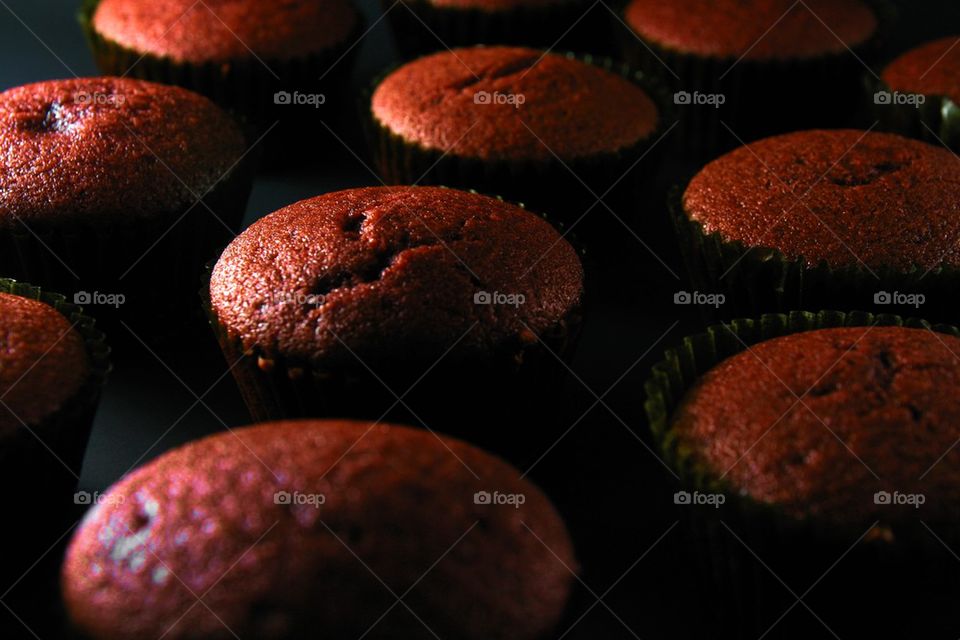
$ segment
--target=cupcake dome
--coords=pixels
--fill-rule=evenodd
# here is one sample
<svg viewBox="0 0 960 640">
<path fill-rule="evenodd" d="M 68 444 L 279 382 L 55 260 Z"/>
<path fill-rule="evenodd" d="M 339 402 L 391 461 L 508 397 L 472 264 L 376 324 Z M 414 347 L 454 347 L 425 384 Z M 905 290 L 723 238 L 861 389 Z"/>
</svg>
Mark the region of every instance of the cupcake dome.
<svg viewBox="0 0 960 640">
<path fill-rule="evenodd" d="M 0 344 L 0 394 L 3 404 L 0 414 L 0 438 L 7 443 L 26 426 L 35 427 L 56 412 L 78 393 L 90 374 L 90 365 L 83 338 L 66 317 L 47 304 L 12 294 L 0 293 L 0 331 L 4 337 Z"/>
<path fill-rule="evenodd" d="M 645 140 L 656 130 L 659 115 L 655 103 L 641 88 L 620 75 L 571 58 L 530 49 L 507 47 L 477 47 L 433 54 L 402 66 L 385 78 L 373 92 L 371 111 L 378 124 L 411 145 L 460 157 L 520 163 L 551 161 L 555 155 L 565 162 L 622 151 Z"/>
<path fill-rule="evenodd" d="M 105 77 L 40 82 L 0 92 L 0 226 L 17 226 L 17 221 L 76 222 L 93 225 L 121 222 L 131 218 L 152 219 L 178 214 L 218 184 L 238 162 L 246 149 L 243 135 L 231 118 L 207 99 L 182 89 L 137 80 Z"/>
<path fill-rule="evenodd" d="M 583 272 L 576 252 L 548 223 L 518 207 L 480 195 L 437 187 L 352 188 L 293 204 L 258 221 L 227 246 L 213 271 L 210 288 L 212 311 L 229 335 L 270 358 L 280 357 L 324 370 L 362 369 L 361 361 L 381 373 L 380 365 L 402 365 L 414 371 L 413 362 L 433 363 L 455 344 L 445 361 L 522 357 L 524 350 L 536 346 L 537 336 L 561 329 L 578 314 L 583 292 Z M 475 295 L 482 293 L 512 295 L 520 304 L 478 304 Z"/>
<path fill-rule="evenodd" d="M 886 528 L 909 522 L 956 523 L 955 505 L 960 496 L 954 445 L 960 434 L 960 339 L 926 330 L 897 327 L 843 327 L 804 332 L 769 340 L 727 359 L 708 371 L 688 392 L 673 415 L 670 430 L 676 449 L 683 452 L 688 464 L 730 492 L 773 507 L 794 520 L 810 519 L 861 530 L 879 519 Z M 880 491 L 925 495 L 926 500 L 919 513 L 913 504 L 889 504 L 874 497 Z"/>
<path fill-rule="evenodd" d="M 957 45 L 958 37 L 949 37 L 924 44 L 901 55 L 888 65 L 881 74 L 882 79 L 892 90 L 934 96 L 944 96 L 949 98 L 955 103 L 960 104 L 960 49 Z"/>
<path fill-rule="evenodd" d="M 925 269 L 960 263 L 960 160 L 947 150 L 895 135 L 848 130 L 814 130 L 769 138 L 738 149 L 710 163 L 692 180 L 683 195 L 683 210 L 688 218 L 702 225 L 706 233 L 717 233 L 726 242 L 740 242 L 749 247 L 775 248 L 791 259 L 800 259 L 810 266 L 825 262 L 833 267 L 865 265 L 872 269 L 888 267 L 907 272 L 913 264 Z"/>
<path fill-rule="evenodd" d="M 203 439 L 167 454 L 117 483 L 87 516 L 69 547 L 62 577 L 67 608 L 74 624 L 91 638 L 117 640 L 163 635 L 172 639 L 246 637 L 268 640 L 308 637 L 384 637 L 536 640 L 545 636 L 557 622 L 572 587 L 573 549 L 564 524 L 546 498 L 506 463 L 464 443 L 406 427 L 343 422 L 288 422 L 261 425 Z M 510 497 L 510 505 L 493 496 L 488 504 L 483 494 Z"/>
<path fill-rule="evenodd" d="M 269 61 L 305 58 L 344 43 L 359 24 L 359 14 L 348 0 L 312 0 L 308 2 L 261 2 L 257 0 L 211 0 L 199 3 L 192 0 L 159 0 L 148 2 L 137 0 L 101 0 L 93 14 L 92 27 L 103 37 L 125 48 L 145 54 L 189 62 L 226 62 L 259 58 Z"/>
<path fill-rule="evenodd" d="M 803 4 L 788 0 L 678 0 L 667 2 L 656 0 L 631 0 L 624 11 L 625 21 L 638 35 L 669 50 L 693 54 L 704 57 L 752 60 L 777 60 L 804 59 L 840 53 L 864 43 L 873 36 L 878 26 L 877 16 L 866 2 L 859 0 L 809 0 Z"/>
</svg>

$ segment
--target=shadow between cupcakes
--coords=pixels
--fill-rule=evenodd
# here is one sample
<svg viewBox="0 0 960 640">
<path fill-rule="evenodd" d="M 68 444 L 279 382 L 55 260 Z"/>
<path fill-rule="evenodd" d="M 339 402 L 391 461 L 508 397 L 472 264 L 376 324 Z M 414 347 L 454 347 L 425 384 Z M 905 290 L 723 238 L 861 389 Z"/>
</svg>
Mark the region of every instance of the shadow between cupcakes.
<svg viewBox="0 0 960 640">
<path fill-rule="evenodd" d="M 680 477 L 673 503 L 684 534 L 675 551 L 690 574 L 690 585 L 708 616 L 702 623 L 715 632 L 717 623 L 725 636 L 750 637 L 773 632 L 769 637 L 807 637 L 825 630 L 817 621 L 812 622 L 812 631 L 791 635 L 783 627 L 793 627 L 794 617 L 782 622 L 777 618 L 816 587 L 817 604 L 811 608 L 832 626 L 837 618 L 855 625 L 856 631 L 838 628 L 841 633 L 875 633 L 887 638 L 891 632 L 921 633 L 928 637 L 944 637 L 953 602 L 960 589 L 960 577 L 945 546 L 960 543 L 960 526 L 939 524 L 933 537 L 930 527 L 891 516 L 891 525 L 875 523 L 867 532 L 848 523 L 840 525 L 812 515 L 799 519 L 774 505 L 762 503 L 734 490 L 682 443 L 673 429 L 673 418 L 682 401 L 703 375 L 723 361 L 770 339 L 834 327 L 901 327 L 924 330 L 957 338 L 960 330 L 950 325 L 932 325 L 924 320 L 858 312 L 822 311 L 818 313 L 798 311 L 787 314 L 772 314 L 711 326 L 705 332 L 687 337 L 677 347 L 667 350 L 645 383 L 645 408 L 653 437 L 665 461 Z M 690 498 L 695 495 L 724 498 L 698 503 Z M 824 569 L 833 575 L 822 583 Z M 891 442 L 891 456 L 898 453 Z"/>
</svg>

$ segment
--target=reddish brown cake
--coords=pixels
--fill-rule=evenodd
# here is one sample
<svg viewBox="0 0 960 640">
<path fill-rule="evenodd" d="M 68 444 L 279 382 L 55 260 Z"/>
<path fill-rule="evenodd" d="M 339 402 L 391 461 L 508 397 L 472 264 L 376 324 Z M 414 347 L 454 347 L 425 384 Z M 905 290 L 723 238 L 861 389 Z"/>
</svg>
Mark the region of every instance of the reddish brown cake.
<svg viewBox="0 0 960 640">
<path fill-rule="evenodd" d="M 366 364 L 434 362 L 453 345 L 457 346 L 446 358 L 487 359 L 499 350 L 537 343 L 537 336 L 561 329 L 579 310 L 583 289 L 583 272 L 577 253 L 546 221 L 516 206 L 478 194 L 436 187 L 353 188 L 293 204 L 258 221 L 228 245 L 213 271 L 210 289 L 212 309 L 227 333 L 270 357 L 277 355 L 327 370 Z M 520 304 L 478 304 L 477 294 L 511 296 Z"/>
<path fill-rule="evenodd" d="M 957 37 L 949 37 L 924 44 L 899 56 L 884 70 L 881 77 L 890 88 L 896 91 L 934 96 L 945 96 L 960 105 L 960 46 Z"/>
<path fill-rule="evenodd" d="M 90 371 L 83 339 L 66 318 L 52 307 L 41 302 L 10 294 L 0 293 L 0 420 L 0 439 L 8 439 L 26 427 L 35 426 L 54 413 L 80 390 Z"/>
<path fill-rule="evenodd" d="M 419 148 L 447 152 L 458 157 L 513 161 L 552 161 L 555 156 L 567 161 L 617 152 L 642 142 L 655 131 L 659 117 L 656 105 L 642 89 L 618 74 L 570 58 L 531 49 L 507 47 L 478 47 L 447 51 L 420 58 L 391 73 L 375 90 L 372 100 L 372 115 L 379 125 Z"/>
<path fill-rule="evenodd" d="M 527 640 L 543 639 L 560 618 L 569 594 L 576 564 L 566 528 L 547 498 L 506 463 L 465 443 L 411 428 L 372 423 L 306 421 L 265 424 L 207 438 L 167 454 L 115 484 L 82 524 L 70 545 L 63 570 L 63 588 L 69 616 L 79 629 L 95 640 L 250 638 L 269 640 L 311 637 L 432 638 Z"/>
<path fill-rule="evenodd" d="M 101 0 L 93 16 L 93 27 L 99 35 L 129 50 L 185 62 L 225 62 L 243 59 L 259 58 L 265 61 L 305 58 L 344 43 L 357 26 L 360 15 L 348 0 L 312 0 L 308 2 L 286 0 L 270 2 L 255 0 L 207 0 L 203 2 L 192 0 Z"/>
<path fill-rule="evenodd" d="M 688 393 L 673 416 L 671 430 L 679 445 L 710 477 L 720 480 L 730 491 L 770 505 L 795 518 L 808 517 L 865 528 L 873 522 L 922 517 L 926 522 L 953 521 L 960 490 L 957 476 L 960 452 L 954 449 L 960 434 L 960 339 L 926 330 L 894 327 L 853 327 L 803 332 L 764 342 L 724 361 L 706 373 Z M 885 504 L 873 496 L 880 491 L 925 495 L 921 511 L 910 505 Z"/>
<path fill-rule="evenodd" d="M 11 224 L 15 219 L 60 221 L 71 215 L 87 220 L 102 219 L 126 220 L 133 216 L 156 217 L 186 208 L 218 183 L 238 161 L 246 149 L 242 132 L 228 115 L 205 98 L 179 88 L 130 79 L 102 77 L 36 83 L 0 92 L 0 224 Z"/>
<path fill-rule="evenodd" d="M 915 264 L 924 269 L 960 263 L 960 159 L 945 149 L 894 135 L 850 130 L 812 130 L 768 138 L 740 148 L 710 163 L 690 183 L 683 197 L 683 207 L 689 218 L 702 224 L 707 233 L 717 232 L 725 241 L 739 241 L 750 247 L 776 248 L 792 259 L 801 258 L 810 266 L 825 261 L 832 267 L 864 264 L 871 268 L 890 267 L 905 270 Z"/>
<path fill-rule="evenodd" d="M 844 52 L 865 42 L 873 36 L 878 26 L 877 17 L 867 3 L 861 0 L 743 0 L 631 0 L 624 13 L 626 23 L 642 38 L 669 50 L 711 58 L 725 58 L 751 60 L 807 59 Z"/>
</svg>

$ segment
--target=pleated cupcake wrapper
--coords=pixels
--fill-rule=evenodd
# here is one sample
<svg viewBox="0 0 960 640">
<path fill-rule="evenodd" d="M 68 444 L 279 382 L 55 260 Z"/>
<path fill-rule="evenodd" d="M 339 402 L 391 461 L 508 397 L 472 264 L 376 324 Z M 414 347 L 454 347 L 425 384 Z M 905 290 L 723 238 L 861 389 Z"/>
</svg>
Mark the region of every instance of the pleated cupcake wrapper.
<svg viewBox="0 0 960 640">
<path fill-rule="evenodd" d="M 932 325 L 924 320 L 858 312 L 821 311 L 817 313 L 798 311 L 787 314 L 772 314 L 711 326 L 705 332 L 685 337 L 677 347 L 667 350 L 645 383 L 645 409 L 653 438 L 666 464 L 677 474 L 682 491 L 725 494 L 727 502 L 719 509 L 709 506 L 679 506 L 681 550 L 696 573 L 690 577 L 690 587 L 703 589 L 697 599 L 711 607 L 712 617 L 704 624 L 722 623 L 721 637 L 756 637 L 765 632 L 793 601 L 782 585 L 754 555 L 772 568 L 800 596 L 834 561 L 843 557 L 844 571 L 861 570 L 875 574 L 880 570 L 889 576 L 913 574 L 919 562 L 929 562 L 927 585 L 904 581 L 905 593 L 914 590 L 921 596 L 941 588 L 960 591 L 960 573 L 942 557 L 949 555 L 932 536 L 896 537 L 902 545 L 864 539 L 846 556 L 842 556 L 866 530 L 832 528 L 810 521 L 798 521 L 781 514 L 775 507 L 759 504 L 730 490 L 714 473 L 704 467 L 672 432 L 671 418 L 688 391 L 710 368 L 760 342 L 800 332 L 836 327 L 899 326 L 927 329 L 958 337 L 960 332 L 954 325 Z M 828 585 L 817 590 L 836 589 L 834 601 L 843 607 L 857 584 Z M 826 565 L 807 566 L 802 557 L 810 553 Z M 893 599 L 907 595 L 891 593 Z M 880 626 L 893 624 L 885 619 Z"/>
<path fill-rule="evenodd" d="M 655 101 L 659 112 L 658 126 L 648 137 L 624 151 L 562 163 L 551 157 L 548 161 L 481 160 L 425 148 L 404 139 L 379 122 L 372 112 L 371 101 L 376 87 L 398 67 L 393 67 L 379 76 L 361 98 L 369 145 L 382 179 L 389 184 L 439 184 L 458 188 L 473 189 L 486 194 L 499 194 L 512 201 L 525 203 L 530 210 L 546 212 L 553 221 L 574 224 L 583 216 L 577 225 L 583 241 L 587 244 L 591 217 L 607 217 L 610 212 L 582 189 L 581 180 L 599 196 L 615 181 L 633 167 L 637 180 L 623 179 L 604 200 L 619 216 L 628 221 L 637 219 L 637 195 L 650 184 L 643 184 L 653 174 L 670 141 L 661 138 L 673 121 L 673 108 L 658 83 L 635 71 L 610 59 L 567 53 L 568 57 L 617 73 L 637 84 Z"/>
<path fill-rule="evenodd" d="M 702 305 L 701 310 L 706 320 L 757 315 L 766 312 L 787 312 L 800 309 L 844 308 L 922 316 L 938 322 L 960 322 L 960 313 L 955 304 L 956 291 L 960 290 L 960 268 L 941 266 L 928 271 L 915 265 L 905 271 L 892 268 L 867 268 L 859 262 L 845 267 L 832 267 L 824 263 L 812 266 L 799 259 L 790 259 L 778 250 L 767 247 L 749 247 L 741 242 L 725 240 L 719 233 L 706 233 L 701 223 L 690 219 L 682 207 L 682 189 L 674 188 L 669 196 L 670 215 L 679 240 L 683 259 L 692 285 L 697 292 L 705 294 L 722 294 L 726 300 L 719 306 Z M 912 305 L 909 296 L 924 296 L 920 306 Z M 888 301 L 877 303 L 877 296 L 885 296 Z"/>
<path fill-rule="evenodd" d="M 21 427 L 3 446 L 2 459 L 3 473 L 8 482 L 20 486 L 28 477 L 40 480 L 27 483 L 43 491 L 39 499 L 25 488 L 20 491 L 35 510 L 35 515 L 46 511 L 52 520 L 59 521 L 69 516 L 76 479 L 64 466 L 68 466 L 74 474 L 79 475 L 84 455 L 102 388 L 111 369 L 109 348 L 103 333 L 96 328 L 95 321 L 65 297 L 22 282 L 0 278 L 0 292 L 21 296 L 48 304 L 64 316 L 83 339 L 88 359 L 89 375 L 78 391 L 59 408 L 39 423 L 28 425 L 30 430 Z M 41 504 L 44 497 L 51 497 L 59 506 Z"/>
<path fill-rule="evenodd" d="M 425 426 L 479 443 L 519 462 L 528 460 L 535 450 L 540 454 L 566 426 L 556 420 L 557 397 L 576 348 L 582 322 L 582 307 L 570 315 L 561 325 L 538 336 L 550 349 L 538 343 L 528 345 L 519 361 L 507 350 L 486 361 L 460 363 L 449 372 L 444 367 L 449 355 L 430 371 L 429 376 L 416 383 L 414 395 L 421 394 L 437 398 L 429 410 L 435 411 Z M 395 362 L 386 367 L 371 363 L 372 374 L 358 361 L 349 367 L 320 368 L 308 362 L 292 361 L 246 345 L 223 325 L 211 305 L 209 286 L 214 263 L 207 268 L 200 294 L 202 306 L 253 419 L 259 421 L 299 417 L 348 417 L 390 420 L 405 407 L 398 402 L 387 416 L 383 412 L 397 401 L 393 393 L 402 395 L 432 363 Z M 428 415 L 421 406 L 412 408 L 417 415 L 403 419 L 417 423 Z M 512 414 L 490 409 L 504 399 Z"/>
<path fill-rule="evenodd" d="M 606 10 L 599 6 L 592 9 L 590 3 L 567 1 L 540 7 L 515 7 L 509 11 L 487 11 L 457 7 L 442 7 L 425 0 L 403 0 L 395 5 L 391 0 L 381 0 L 381 8 L 385 11 L 389 9 L 388 19 L 399 50 L 408 58 L 447 49 L 481 44 L 488 45 L 500 44 L 522 46 L 550 47 L 607 54 L 596 46 L 604 44 L 606 21 L 605 16 Z"/>
<path fill-rule="evenodd" d="M 261 61 L 252 57 L 228 62 L 189 63 L 150 54 L 138 53 L 100 35 L 93 26 L 93 15 L 100 0 L 86 0 L 78 16 L 99 70 L 108 75 L 122 75 L 186 88 L 206 96 L 235 114 L 245 126 L 251 144 L 279 121 L 280 125 L 269 137 L 265 153 L 272 155 L 282 150 L 278 146 L 301 137 L 306 130 L 304 121 L 289 104 L 276 104 L 276 93 L 283 92 L 320 93 L 327 97 L 326 110 L 332 103 L 349 106 L 344 91 L 349 79 L 357 47 L 352 47 L 364 31 L 363 19 L 359 16 L 353 32 L 339 45 L 327 51 L 298 59 Z M 342 100 L 333 103 L 330 96 L 343 96 Z M 318 124 L 316 134 L 323 130 Z"/>
<path fill-rule="evenodd" d="M 863 71 L 863 64 L 869 64 L 878 59 L 895 19 L 895 12 L 888 0 L 867 0 L 878 16 L 879 26 L 873 37 L 849 51 L 803 60 L 738 60 L 734 58 L 707 58 L 680 52 L 646 41 L 642 42 L 627 26 L 623 9 L 615 27 L 622 57 L 642 71 L 672 87 L 680 121 L 674 134 L 684 159 L 702 162 L 711 159 L 721 152 L 747 142 L 774 134 L 815 127 L 853 126 L 859 94 L 857 84 Z M 696 91 L 702 94 L 722 94 L 726 102 L 719 108 L 706 104 L 691 104 Z M 677 92 L 685 92 L 692 100 L 685 105 L 679 102 Z M 847 118 L 840 118 L 844 105 L 849 106 Z"/>
<path fill-rule="evenodd" d="M 956 153 L 960 153 L 960 106 L 947 96 L 925 95 L 923 104 L 916 106 L 907 103 L 899 104 L 892 103 L 892 97 L 896 92 L 884 82 L 871 75 L 864 75 L 865 97 L 871 122 L 879 121 L 878 128 L 927 142 L 937 146 L 945 146 Z M 882 104 L 877 102 L 877 93 L 883 93 L 891 97 L 891 103 Z"/>
<path fill-rule="evenodd" d="M 252 181 L 252 166 L 248 158 L 243 160 L 199 202 L 149 222 L 134 216 L 91 222 L 85 212 L 67 213 L 55 224 L 30 221 L 25 228 L 19 222 L 6 229 L 0 229 L 0 274 L 41 283 L 82 301 L 85 295 L 124 295 L 123 305 L 96 306 L 101 323 L 113 326 L 117 316 L 154 335 L 167 331 L 181 331 L 183 315 L 195 311 L 195 284 L 206 262 L 233 237 L 224 224 L 237 231 L 241 222 Z M 119 279 L 129 269 L 129 274 Z"/>
</svg>

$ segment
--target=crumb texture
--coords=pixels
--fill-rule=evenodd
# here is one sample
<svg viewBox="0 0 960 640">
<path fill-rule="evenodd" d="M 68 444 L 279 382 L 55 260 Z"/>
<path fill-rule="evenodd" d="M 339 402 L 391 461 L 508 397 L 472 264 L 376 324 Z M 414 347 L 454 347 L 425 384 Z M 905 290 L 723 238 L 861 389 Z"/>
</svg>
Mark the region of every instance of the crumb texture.
<svg viewBox="0 0 960 640">
<path fill-rule="evenodd" d="M 118 482 L 85 519 L 69 548 L 63 572 L 64 597 L 72 620 L 93 639 L 122 640 L 163 636 L 172 640 L 248 638 L 267 640 L 322 637 L 429 638 L 536 640 L 545 636 L 558 620 L 570 591 L 575 563 L 572 546 L 563 522 L 543 494 L 504 462 L 465 443 L 416 429 L 370 423 L 302 421 L 267 424 L 210 437 L 170 452 Z M 482 491 L 524 495 L 521 506 L 478 504 L 473 494 Z M 393 606 L 402 594 L 404 606 Z"/>
<path fill-rule="evenodd" d="M 895 59 L 882 73 L 882 80 L 893 90 L 908 93 L 914 93 L 932 96 L 946 96 L 960 106 L 960 36 L 954 36 L 930 42 L 909 51 Z"/>
</svg>

